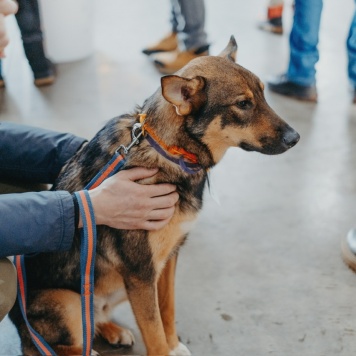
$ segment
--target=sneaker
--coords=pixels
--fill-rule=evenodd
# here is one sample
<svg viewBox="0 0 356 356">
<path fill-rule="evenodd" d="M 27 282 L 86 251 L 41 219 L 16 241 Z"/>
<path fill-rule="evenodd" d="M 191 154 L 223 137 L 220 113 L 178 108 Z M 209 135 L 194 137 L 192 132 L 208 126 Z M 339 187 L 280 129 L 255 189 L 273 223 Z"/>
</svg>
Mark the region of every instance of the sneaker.
<svg viewBox="0 0 356 356">
<path fill-rule="evenodd" d="M 178 46 L 178 42 L 177 33 L 173 32 L 168 35 L 156 43 L 142 50 L 143 54 L 150 55 L 156 53 L 173 51 L 177 50 Z"/>
<path fill-rule="evenodd" d="M 351 229 L 346 236 L 342 241 L 341 246 L 342 257 L 346 265 L 351 269 L 356 272 L 356 229 Z"/>
<path fill-rule="evenodd" d="M 265 21 L 263 21 L 258 24 L 258 28 L 264 31 L 282 35 L 283 33 L 282 17 L 276 17 L 278 18 L 268 19 Z"/>
<path fill-rule="evenodd" d="M 177 52 L 172 55 L 170 59 L 165 56 L 157 57 L 154 61 L 154 63 L 159 72 L 163 74 L 170 74 L 174 73 L 183 67 L 193 59 L 198 57 L 205 56 L 209 54 L 209 45 L 207 45 L 193 51 L 185 51 Z"/>
<path fill-rule="evenodd" d="M 297 84 L 289 80 L 285 74 L 283 74 L 273 78 L 267 82 L 268 88 L 273 92 L 286 96 L 300 100 L 310 102 L 317 102 L 317 93 L 315 85 L 305 86 Z"/>
<path fill-rule="evenodd" d="M 48 64 L 48 68 L 46 71 L 42 72 L 34 72 L 34 84 L 38 87 L 47 86 L 53 84 L 55 80 L 55 67 L 53 63 L 49 60 L 47 58 Z"/>
</svg>

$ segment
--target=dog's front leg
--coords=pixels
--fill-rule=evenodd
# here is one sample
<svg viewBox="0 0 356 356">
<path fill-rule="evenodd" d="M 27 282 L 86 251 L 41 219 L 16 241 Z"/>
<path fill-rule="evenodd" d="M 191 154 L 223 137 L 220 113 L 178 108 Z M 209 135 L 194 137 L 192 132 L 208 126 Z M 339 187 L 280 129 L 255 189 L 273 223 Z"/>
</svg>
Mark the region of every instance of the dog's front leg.
<svg viewBox="0 0 356 356">
<path fill-rule="evenodd" d="M 162 272 L 158 282 L 158 297 L 160 312 L 169 348 L 170 348 L 170 355 L 177 355 L 182 356 L 191 354 L 187 347 L 181 343 L 179 341 L 176 330 L 175 321 L 175 292 L 174 288 L 175 280 L 175 274 L 178 254 L 175 254 L 166 264 L 166 265 Z"/>
<path fill-rule="evenodd" d="M 132 309 L 141 332 L 146 348 L 147 355 L 164 356 L 169 355 L 170 351 L 167 343 L 158 305 L 157 287 L 155 282 L 151 283 L 141 281 L 136 278 L 132 277 L 125 281 L 127 293 L 131 304 Z"/>
</svg>

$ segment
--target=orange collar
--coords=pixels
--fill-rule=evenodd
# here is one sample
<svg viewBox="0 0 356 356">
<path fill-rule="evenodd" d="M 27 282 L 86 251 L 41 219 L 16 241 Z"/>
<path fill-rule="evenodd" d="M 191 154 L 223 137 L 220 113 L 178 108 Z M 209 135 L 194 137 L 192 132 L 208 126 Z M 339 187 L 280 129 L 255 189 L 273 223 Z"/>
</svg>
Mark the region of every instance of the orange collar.
<svg viewBox="0 0 356 356">
<path fill-rule="evenodd" d="M 146 131 L 153 139 L 153 140 L 157 142 L 161 147 L 161 148 L 172 155 L 177 155 L 180 157 L 182 157 L 188 161 L 194 164 L 198 164 L 198 159 L 196 155 L 192 153 L 185 150 L 184 148 L 176 146 L 169 146 L 158 137 L 155 133 L 151 127 L 150 128 L 146 122 L 145 124 L 146 114 L 139 114 L 140 120 L 140 122 L 142 126 L 142 132 L 145 136 Z"/>
</svg>

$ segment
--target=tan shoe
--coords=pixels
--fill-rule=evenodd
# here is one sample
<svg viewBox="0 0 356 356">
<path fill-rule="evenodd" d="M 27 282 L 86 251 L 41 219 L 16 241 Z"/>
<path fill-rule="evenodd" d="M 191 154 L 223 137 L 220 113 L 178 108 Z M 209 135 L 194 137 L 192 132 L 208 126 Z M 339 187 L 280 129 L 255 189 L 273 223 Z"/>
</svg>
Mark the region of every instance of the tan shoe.
<svg viewBox="0 0 356 356">
<path fill-rule="evenodd" d="M 38 73 L 34 72 L 34 84 L 38 87 L 46 86 L 51 85 L 55 82 L 56 78 L 56 67 L 51 61 L 47 59 L 47 66 L 48 68 L 43 72 Z"/>
<path fill-rule="evenodd" d="M 178 47 L 178 42 L 177 33 L 172 32 L 168 35 L 155 44 L 144 49 L 142 51 L 144 54 L 149 55 L 156 53 L 173 51 L 177 49 Z"/>
<path fill-rule="evenodd" d="M 51 85 L 55 82 L 55 75 L 49 75 L 49 76 L 41 78 L 38 78 L 34 80 L 34 82 L 35 86 L 39 87 Z"/>
<path fill-rule="evenodd" d="M 3 79 L 1 77 L 0 80 L 0 88 L 4 88 L 5 87 L 5 83 Z"/>
<path fill-rule="evenodd" d="M 203 46 L 205 47 L 194 51 L 185 51 L 170 53 L 170 58 L 167 56 L 158 56 L 154 61 L 154 63 L 159 72 L 163 74 L 170 74 L 174 73 L 180 69 L 192 60 L 198 57 L 205 56 L 209 54 L 208 47 L 210 46 Z"/>
</svg>

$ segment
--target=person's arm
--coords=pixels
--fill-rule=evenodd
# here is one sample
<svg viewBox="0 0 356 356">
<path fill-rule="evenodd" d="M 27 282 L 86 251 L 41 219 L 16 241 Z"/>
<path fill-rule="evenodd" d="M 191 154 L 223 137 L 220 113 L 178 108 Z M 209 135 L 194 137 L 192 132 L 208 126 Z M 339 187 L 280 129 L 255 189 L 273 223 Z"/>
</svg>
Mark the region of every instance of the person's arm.
<svg viewBox="0 0 356 356">
<path fill-rule="evenodd" d="M 5 16 L 11 15 L 16 13 L 18 9 L 17 3 L 11 0 L 0 0 L 0 58 L 4 58 L 5 54 L 4 50 L 8 43 L 9 42 L 7 33 L 5 25 Z"/>
<path fill-rule="evenodd" d="M 0 195 L 0 257 L 38 252 L 44 252 L 66 250 L 70 248 L 73 240 L 75 228 L 74 217 L 74 205 L 72 196 L 68 192 L 62 191 L 45 191 L 43 192 L 35 192 L 12 194 L 6 194 Z"/>
<path fill-rule="evenodd" d="M 59 173 L 65 162 L 75 154 L 79 148 L 87 140 L 68 133 L 61 133 L 34 127 L 5 122 L 0 122 L 0 180 L 7 181 L 19 181 L 29 183 L 53 183 Z"/>
<path fill-rule="evenodd" d="M 38 192 L 0 195 L 0 257 L 22 254 L 66 250 L 71 247 L 75 230 L 75 207 L 73 197 L 67 191 L 46 191 Z M 158 170 L 149 170 L 142 168 L 133 168 L 126 171 L 122 171 L 104 181 L 99 187 L 88 192 L 93 205 L 96 225 L 105 225 L 119 229 L 134 229 L 157 230 L 161 228 L 169 222 L 173 215 L 178 197 L 175 186 L 170 184 L 142 185 L 134 182 L 138 180 L 148 178 L 156 174 Z"/>
</svg>

